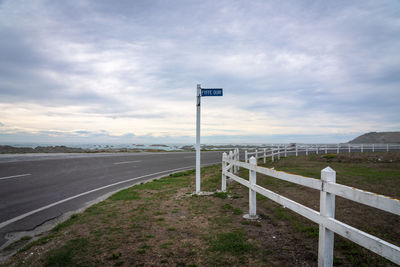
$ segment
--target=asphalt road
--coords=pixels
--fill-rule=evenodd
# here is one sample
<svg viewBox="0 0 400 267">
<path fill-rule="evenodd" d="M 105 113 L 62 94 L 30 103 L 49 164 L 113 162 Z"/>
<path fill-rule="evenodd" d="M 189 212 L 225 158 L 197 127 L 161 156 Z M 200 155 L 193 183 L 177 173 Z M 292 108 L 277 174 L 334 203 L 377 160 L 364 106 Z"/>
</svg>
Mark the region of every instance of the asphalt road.
<svg viewBox="0 0 400 267">
<path fill-rule="evenodd" d="M 0 155 L 0 247 L 7 241 L 6 236 L 13 232 L 30 231 L 36 229 L 45 223 L 68 212 L 75 211 L 109 193 L 153 178 L 167 175 L 173 172 L 195 168 L 195 152 L 167 152 L 165 153 L 138 153 L 96 154 L 43 154 L 21 155 Z M 222 152 L 201 152 L 201 165 L 205 165 L 221 162 Z"/>
</svg>

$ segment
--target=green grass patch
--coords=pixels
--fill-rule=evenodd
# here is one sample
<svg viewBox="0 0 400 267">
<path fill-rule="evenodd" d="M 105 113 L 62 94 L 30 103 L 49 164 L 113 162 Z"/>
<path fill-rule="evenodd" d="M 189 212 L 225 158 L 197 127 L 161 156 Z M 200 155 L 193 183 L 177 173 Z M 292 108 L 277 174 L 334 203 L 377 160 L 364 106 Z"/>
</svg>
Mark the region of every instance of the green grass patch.
<svg viewBox="0 0 400 267">
<path fill-rule="evenodd" d="M 112 195 L 109 199 L 113 201 L 117 201 L 124 200 L 122 201 L 131 200 L 136 200 L 141 198 L 140 195 L 141 194 L 134 189 L 136 188 L 130 188 L 123 190 L 116 193 Z"/>
<path fill-rule="evenodd" d="M 247 241 L 247 236 L 243 230 L 236 230 L 231 232 L 225 233 L 219 233 L 210 238 L 209 243 L 209 247 L 210 251 L 219 252 L 223 252 L 223 253 L 227 252 L 233 254 L 243 254 L 256 249 L 252 244 Z"/>
<path fill-rule="evenodd" d="M 77 255 L 83 255 L 86 250 L 87 246 L 89 243 L 88 239 L 84 238 L 76 238 L 69 241 L 63 246 L 59 248 L 50 251 L 46 253 L 46 256 L 44 260 L 44 266 L 75 266 L 79 265 L 80 257 Z"/>
<path fill-rule="evenodd" d="M 240 208 L 233 207 L 233 206 L 229 204 L 226 204 L 222 206 L 222 209 L 226 211 L 230 211 L 234 213 L 232 214 L 238 215 L 242 214 L 242 212 Z"/>
<path fill-rule="evenodd" d="M 215 197 L 219 197 L 218 198 L 224 199 L 228 198 L 228 193 L 226 192 L 216 192 L 212 195 Z"/>
</svg>

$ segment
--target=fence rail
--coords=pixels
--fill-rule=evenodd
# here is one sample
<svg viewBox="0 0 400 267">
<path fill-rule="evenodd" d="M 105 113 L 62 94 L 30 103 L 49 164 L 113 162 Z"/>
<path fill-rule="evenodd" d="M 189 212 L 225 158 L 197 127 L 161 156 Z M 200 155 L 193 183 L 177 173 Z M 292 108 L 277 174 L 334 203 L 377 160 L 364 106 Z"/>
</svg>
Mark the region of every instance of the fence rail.
<svg viewBox="0 0 400 267">
<path fill-rule="evenodd" d="M 333 266 L 333 247 L 334 233 L 338 234 L 380 255 L 397 264 L 400 264 L 400 247 L 387 242 L 379 238 L 362 231 L 335 219 L 335 196 L 340 196 L 353 201 L 360 203 L 398 215 L 400 215 L 400 200 L 350 187 L 336 183 L 336 172 L 329 167 L 326 168 L 321 171 L 321 179 L 317 179 L 288 173 L 268 168 L 257 166 L 257 161 L 255 156 L 263 157 L 277 155 L 272 148 L 267 156 L 267 150 L 263 150 L 262 156 L 257 155 L 257 150 L 254 155 L 246 162 L 239 161 L 239 150 L 236 149 L 228 155 L 223 152 L 222 161 L 222 191 L 226 191 L 226 180 L 229 178 L 249 188 L 249 213 L 246 218 L 257 218 L 256 209 L 256 192 L 319 224 L 318 266 Z M 320 192 L 320 211 L 317 211 L 260 186 L 256 182 L 256 173 L 261 173 L 279 179 L 321 191 Z M 244 179 L 236 175 L 237 171 L 239 167 L 249 170 L 249 180 Z M 278 153 L 288 153 L 287 147 L 283 150 L 277 149 Z M 294 149 L 298 153 L 298 147 Z"/>
<path fill-rule="evenodd" d="M 296 155 L 303 154 L 307 155 L 309 154 L 332 153 L 349 152 L 347 153 L 356 152 L 379 152 L 400 151 L 400 144 L 349 144 L 344 144 L 269 144 L 264 147 L 260 148 L 244 149 L 245 153 L 245 162 L 248 162 L 249 157 L 253 156 L 257 159 L 263 158 L 266 163 L 266 158 L 270 157 L 273 162 L 275 158 L 280 159 L 281 156 Z"/>
</svg>

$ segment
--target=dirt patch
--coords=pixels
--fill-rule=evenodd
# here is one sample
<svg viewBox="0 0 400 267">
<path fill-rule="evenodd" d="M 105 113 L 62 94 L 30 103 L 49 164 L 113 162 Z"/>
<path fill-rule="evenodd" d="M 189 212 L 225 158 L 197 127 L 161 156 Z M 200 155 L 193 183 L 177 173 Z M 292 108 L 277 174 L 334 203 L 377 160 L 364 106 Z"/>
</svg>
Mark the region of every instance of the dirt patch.
<svg viewBox="0 0 400 267">
<path fill-rule="evenodd" d="M 318 225 L 257 194 L 257 212 L 262 219 L 255 221 L 243 220 L 243 215 L 248 212 L 248 190 L 239 184 L 230 182 L 228 186 L 228 192 L 202 196 L 193 195 L 195 175 L 193 171 L 187 171 L 124 190 L 76 215 L 29 245 L 10 259 L 4 266 L 58 266 L 62 265 L 101 266 L 235 266 L 316 266 L 318 250 Z M 397 161 L 383 163 L 366 161 L 359 163 L 347 159 L 340 162 L 330 162 L 338 173 L 337 180 L 341 183 L 375 188 L 377 193 L 399 196 L 400 165 Z M 337 198 L 337 217 L 354 226 L 398 245 L 400 240 L 399 219 L 377 210 Z M 392 266 L 390 262 L 342 238 L 335 236 L 335 265 L 348 266 L 357 265 L 380 266 Z M 264 176 L 258 174 L 257 179 L 258 184 L 289 197 L 314 209 L 319 210 L 319 193 L 315 191 Z M 269 162 L 265 165 L 303 175 L 318 178 L 321 169 L 326 167 L 326 163 L 317 156 L 284 158 L 274 163 Z M 202 169 L 202 191 L 215 191 L 220 188 L 221 176 L 221 166 L 211 166 Z M 363 175 L 363 168 L 371 168 L 371 163 L 373 168 L 383 174 L 378 177 L 367 175 L 367 180 Z M 248 171 L 242 169 L 238 176 L 248 178 Z"/>
</svg>

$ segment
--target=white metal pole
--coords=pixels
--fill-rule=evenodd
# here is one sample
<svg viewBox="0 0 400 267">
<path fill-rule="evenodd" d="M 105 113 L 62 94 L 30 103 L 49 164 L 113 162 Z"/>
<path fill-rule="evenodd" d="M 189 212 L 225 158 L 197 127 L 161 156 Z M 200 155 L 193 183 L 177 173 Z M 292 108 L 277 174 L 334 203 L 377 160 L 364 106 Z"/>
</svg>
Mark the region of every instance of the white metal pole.
<svg viewBox="0 0 400 267">
<path fill-rule="evenodd" d="M 201 85 L 197 83 L 196 106 L 197 104 L 196 119 L 196 193 L 199 194 L 200 192 L 200 143 L 200 121 L 201 115 L 200 117 L 201 106 L 200 108 L 201 100 Z"/>
</svg>

